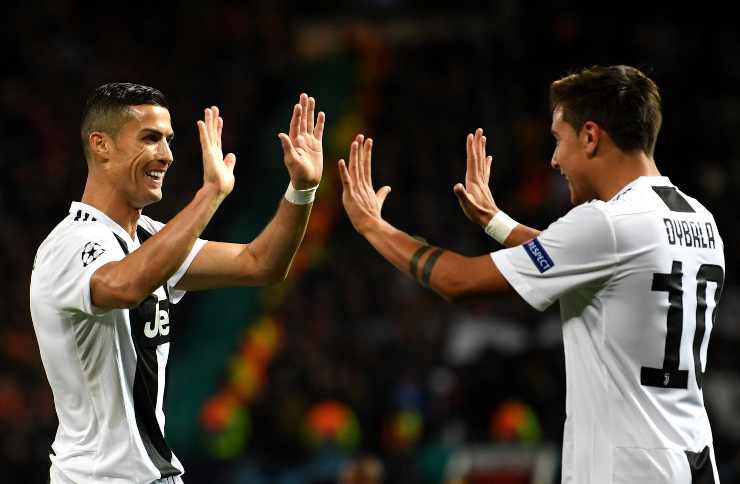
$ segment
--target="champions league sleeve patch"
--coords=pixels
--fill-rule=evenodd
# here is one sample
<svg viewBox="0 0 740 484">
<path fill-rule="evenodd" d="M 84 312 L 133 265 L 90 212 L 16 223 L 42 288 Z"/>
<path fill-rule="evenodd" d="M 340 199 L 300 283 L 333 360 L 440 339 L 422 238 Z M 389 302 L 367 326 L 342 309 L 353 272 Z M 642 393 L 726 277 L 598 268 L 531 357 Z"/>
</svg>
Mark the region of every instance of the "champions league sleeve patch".
<svg viewBox="0 0 740 484">
<path fill-rule="evenodd" d="M 536 237 L 535 238 L 523 244 L 523 248 L 541 274 L 554 267 L 554 262 Z"/>
<path fill-rule="evenodd" d="M 105 252 L 105 249 L 99 244 L 95 242 L 87 242 L 84 247 L 81 254 L 81 259 L 84 267 L 86 267 L 97 259 L 101 255 Z"/>
</svg>

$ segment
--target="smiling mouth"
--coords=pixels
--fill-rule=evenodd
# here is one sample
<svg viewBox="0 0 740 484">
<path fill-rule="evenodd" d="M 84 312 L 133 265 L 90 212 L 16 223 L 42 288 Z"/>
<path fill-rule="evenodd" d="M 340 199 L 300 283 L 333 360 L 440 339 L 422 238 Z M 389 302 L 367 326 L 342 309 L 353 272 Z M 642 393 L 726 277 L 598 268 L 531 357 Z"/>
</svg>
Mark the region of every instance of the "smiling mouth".
<svg viewBox="0 0 740 484">
<path fill-rule="evenodd" d="M 150 170 L 145 172 L 146 176 L 147 176 L 156 181 L 160 181 L 164 178 L 165 171 L 159 170 Z"/>
</svg>

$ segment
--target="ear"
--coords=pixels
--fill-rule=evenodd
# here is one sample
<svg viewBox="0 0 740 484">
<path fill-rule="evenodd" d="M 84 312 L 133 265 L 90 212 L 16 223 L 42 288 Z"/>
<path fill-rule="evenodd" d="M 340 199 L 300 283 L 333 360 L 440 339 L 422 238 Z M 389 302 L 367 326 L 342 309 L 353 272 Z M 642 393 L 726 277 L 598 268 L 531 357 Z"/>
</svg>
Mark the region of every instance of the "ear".
<svg viewBox="0 0 740 484">
<path fill-rule="evenodd" d="M 604 133 L 597 123 L 590 121 L 584 123 L 579 136 L 579 139 L 586 153 L 587 157 L 591 158 L 596 155 L 601 139 Z"/>
<path fill-rule="evenodd" d="M 90 153 L 92 154 L 97 158 L 105 160 L 108 159 L 113 148 L 112 138 L 104 132 L 94 131 L 88 136 L 88 145 Z"/>
</svg>

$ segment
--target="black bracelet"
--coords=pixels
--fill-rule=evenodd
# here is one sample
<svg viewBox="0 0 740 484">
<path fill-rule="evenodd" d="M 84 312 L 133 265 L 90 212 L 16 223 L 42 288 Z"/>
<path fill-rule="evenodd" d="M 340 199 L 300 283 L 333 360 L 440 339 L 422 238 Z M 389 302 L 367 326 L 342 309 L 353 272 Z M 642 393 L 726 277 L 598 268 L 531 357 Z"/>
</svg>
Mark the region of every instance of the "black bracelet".
<svg viewBox="0 0 740 484">
<path fill-rule="evenodd" d="M 437 261 L 444 251 L 442 248 L 438 248 L 432 253 L 431 253 L 426 262 L 423 269 L 423 273 L 420 281 L 423 286 L 429 287 L 430 278 L 433 267 Z"/>
<path fill-rule="evenodd" d="M 410 273 L 412 277 L 417 278 L 417 273 L 418 263 L 420 259 L 426 252 L 432 248 L 432 247 L 428 245 L 424 245 L 417 249 L 413 255 L 410 261 Z"/>
</svg>

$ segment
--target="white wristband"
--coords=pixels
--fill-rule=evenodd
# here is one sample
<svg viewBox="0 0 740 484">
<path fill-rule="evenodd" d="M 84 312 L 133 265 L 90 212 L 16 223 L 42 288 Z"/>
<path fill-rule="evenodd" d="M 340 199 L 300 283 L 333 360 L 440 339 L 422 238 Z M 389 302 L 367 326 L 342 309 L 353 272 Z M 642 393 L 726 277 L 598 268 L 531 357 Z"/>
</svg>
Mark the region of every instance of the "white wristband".
<svg viewBox="0 0 740 484">
<path fill-rule="evenodd" d="M 483 230 L 491 237 L 503 245 L 505 241 L 513 230 L 519 223 L 515 221 L 504 212 L 500 210 L 491 220 Z"/>
<path fill-rule="evenodd" d="M 293 187 L 292 182 L 290 182 L 284 196 L 286 200 L 293 204 L 300 205 L 306 205 L 314 202 L 315 194 L 317 190 L 319 185 L 306 189 L 301 190 L 297 190 Z"/>
</svg>

